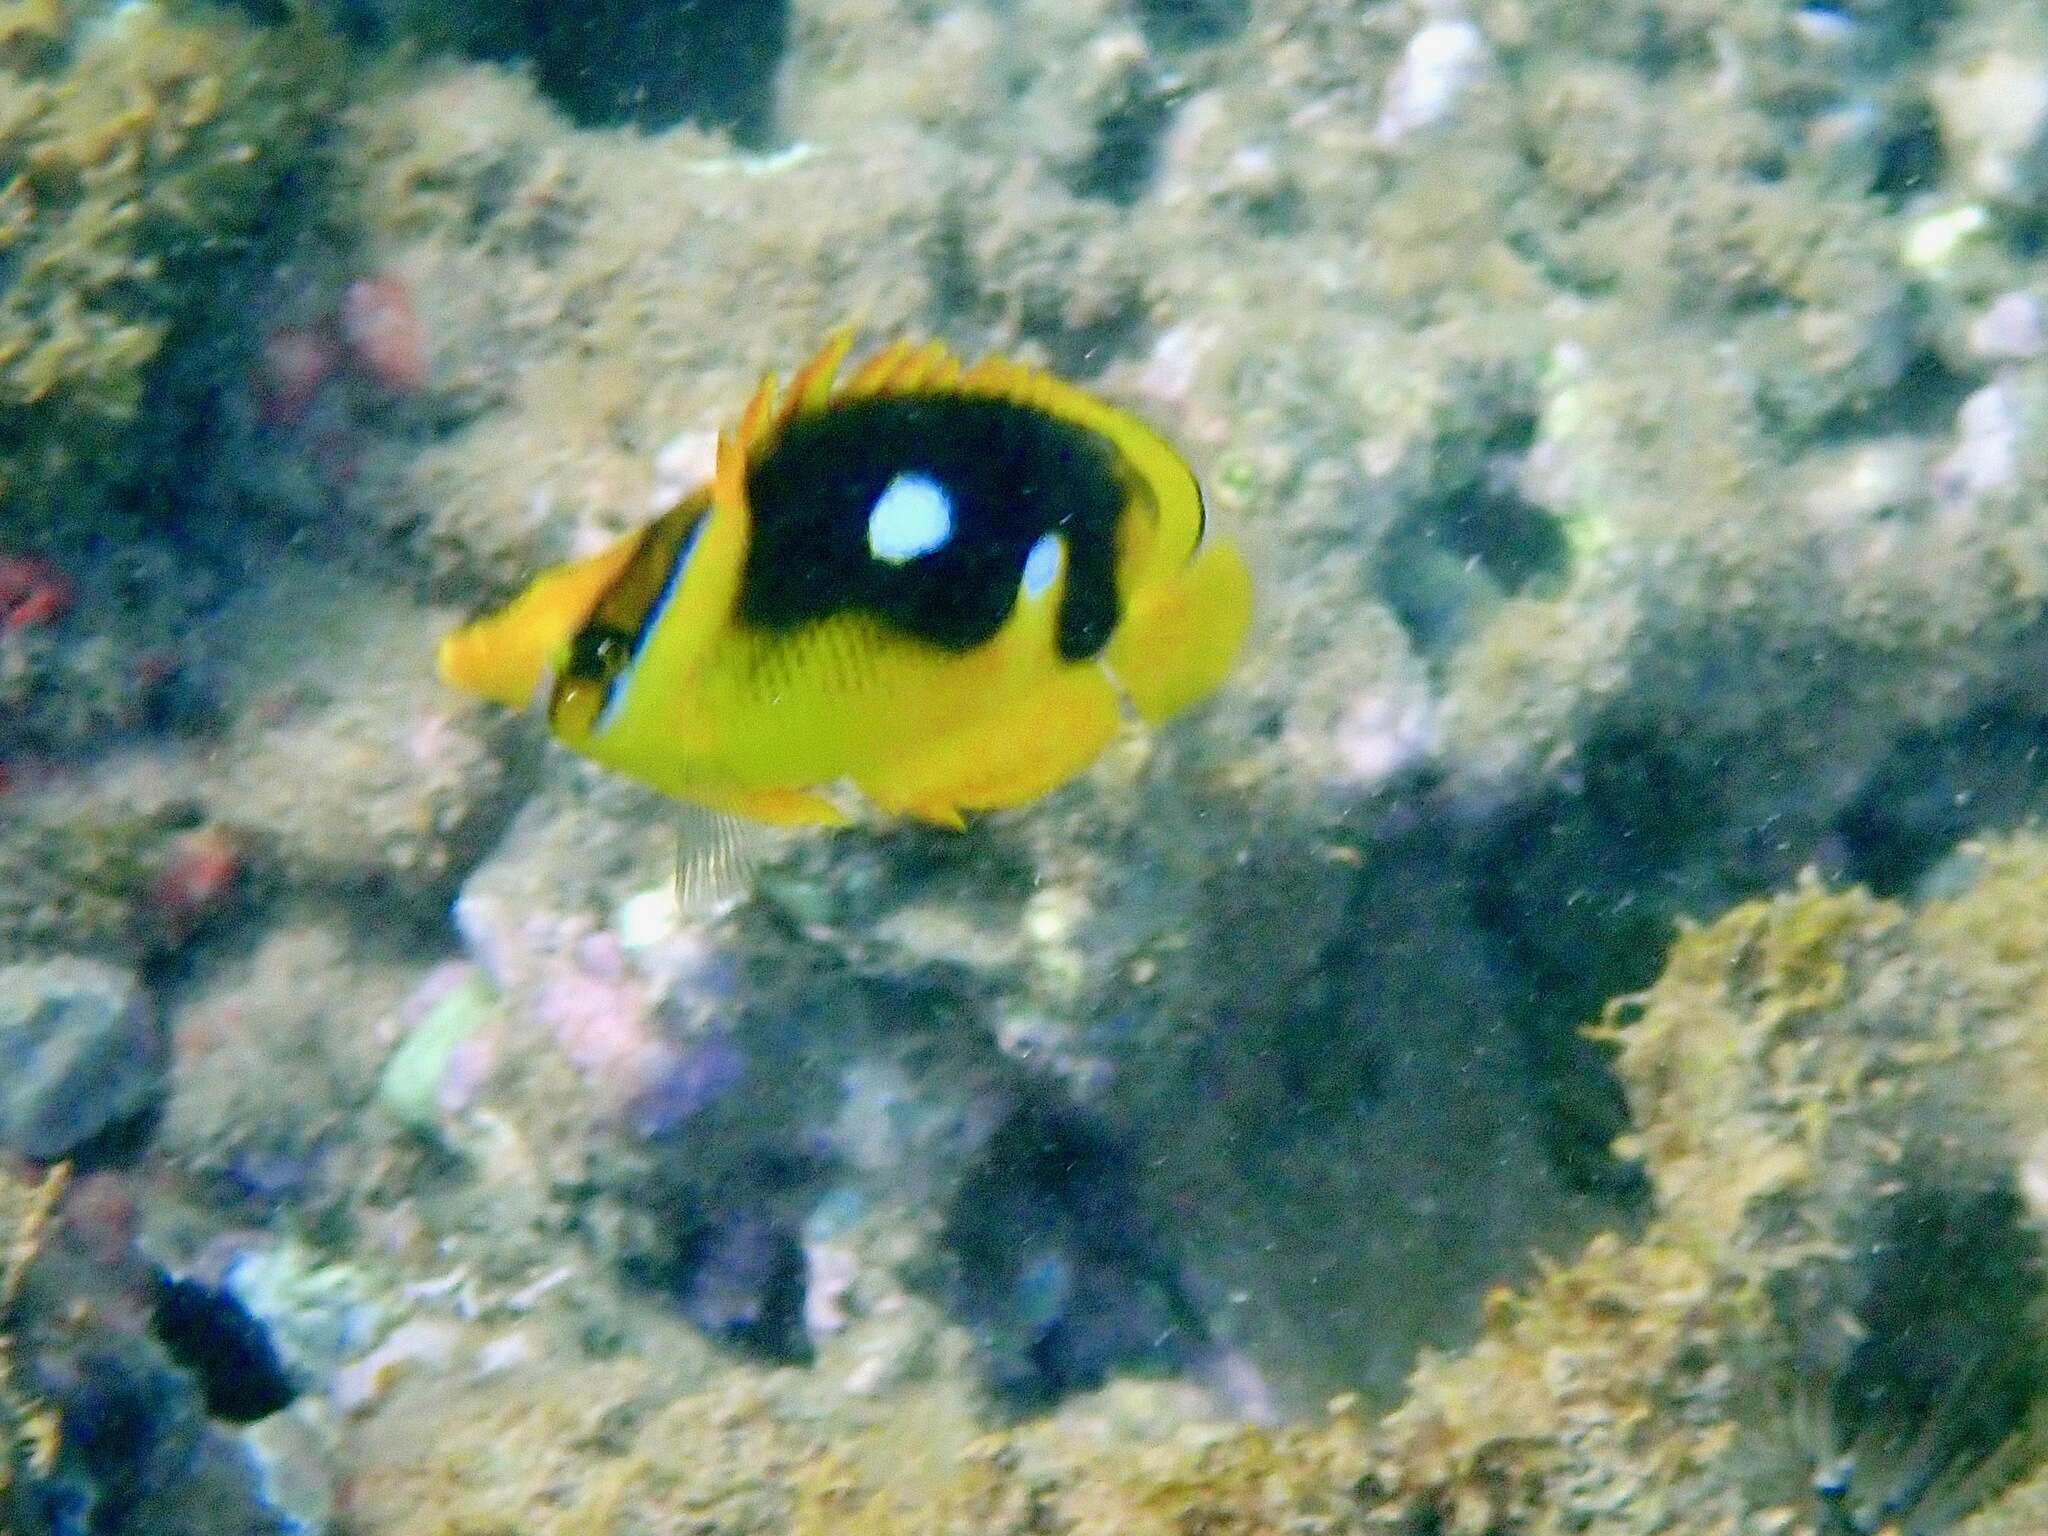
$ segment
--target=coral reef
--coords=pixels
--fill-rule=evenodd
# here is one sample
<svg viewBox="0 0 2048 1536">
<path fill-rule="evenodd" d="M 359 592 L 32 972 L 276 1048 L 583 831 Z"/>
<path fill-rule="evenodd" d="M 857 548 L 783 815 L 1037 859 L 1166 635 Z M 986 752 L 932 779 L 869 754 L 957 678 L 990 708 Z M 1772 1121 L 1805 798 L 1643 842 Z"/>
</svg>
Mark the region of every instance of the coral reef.
<svg viewBox="0 0 2048 1536">
<path fill-rule="evenodd" d="M 0 7 L 0 255 L 14 340 L 0 333 L 0 961 L 132 966 L 172 1045 L 97 1095 L 21 1030 L 2 1128 L 29 1154 L 109 1161 L 4 1297 L 10 1428 L 56 1404 L 67 1433 L 13 1488 L 30 1528 L 216 1529 L 333 1522 L 328 1436 L 348 1461 L 352 1529 L 1660 1533 L 2020 1532 L 2041 1528 L 2044 847 L 2034 835 L 1957 846 L 2040 813 L 2048 612 L 2047 35 L 2010 3 L 1230 0 L 871 0 L 550 10 L 372 0 L 242 8 L 82 3 Z M 1080 783 L 956 839 L 898 827 L 774 843 L 751 900 L 702 921 L 677 910 L 664 811 L 435 688 L 431 643 L 450 619 L 686 491 L 760 370 L 791 367 L 843 318 L 1037 357 L 1161 422 L 1259 568 L 1260 628 L 1229 690 L 1169 733 L 1129 735 Z M 39 1081 L 64 1115 L 12 1110 Z"/>
<path fill-rule="evenodd" d="M 374 967 L 352 952 L 352 937 L 329 926 L 306 922 L 267 931 L 248 953 L 227 959 L 171 1002 L 167 1020 L 177 1066 L 173 1090 L 156 1130 L 155 1146 L 184 1183 L 223 1210 L 261 1221 L 288 1207 L 300 1222 L 318 1230 L 357 1197 L 365 1166 L 380 1149 L 362 1122 L 387 1042 L 377 1030 L 396 1009 L 407 975 L 399 966 Z"/>
<path fill-rule="evenodd" d="M 1307 0 L 1247 22 L 1056 6 L 1030 46 L 971 4 L 933 28 L 912 7 L 812 5 L 789 34 L 768 146 L 739 153 L 696 126 L 638 138 L 566 127 L 547 108 L 545 43 L 504 44 L 536 60 L 542 89 L 488 68 L 441 66 L 361 105 L 345 154 L 372 257 L 431 319 L 429 392 L 452 432 L 403 423 L 368 455 L 349 500 L 471 601 L 631 520 L 764 366 L 792 364 L 840 314 L 980 345 L 1023 346 L 1161 415 L 1208 470 L 1218 514 L 1253 532 L 1265 610 L 1254 665 L 1146 784 L 1226 780 L 1305 854 L 1263 866 L 1279 933 L 1322 845 L 1372 856 L 1384 822 L 1430 822 L 1446 854 L 1429 875 L 1475 968 L 1507 970 L 1505 1054 L 1534 1065 L 1542 1104 L 1494 1118 L 1540 1122 L 1567 1183 L 1626 1182 L 1604 1155 L 1621 1103 L 1573 1031 L 1607 996 L 1645 982 L 1674 916 L 1706 913 L 1816 862 L 1899 888 L 1863 808 L 1911 742 L 1967 735 L 1987 708 L 2033 719 L 2039 603 L 2029 582 L 2040 504 L 2024 483 L 2039 362 L 1970 352 L 1968 333 L 2026 283 L 2031 264 L 2018 215 L 1956 183 L 1966 153 L 1919 79 L 1932 43 L 1970 55 L 1978 22 L 1922 30 L 1882 7 L 1790 22 L 1779 7 L 1612 6 L 1612 27 L 1521 5 L 1433 19 L 1390 7 L 1364 26 Z M 1109 778 L 1067 833 L 1149 868 L 1180 828 L 1122 816 Z M 1050 865 L 1041 874 L 1106 911 L 1130 893 Z M 1105 963 L 1064 1012 L 1100 1018 L 1116 1008 Z M 1912 231 L 1976 207 L 1946 256 Z M 1213 1017 L 1217 987 L 1199 982 L 1173 1001 L 1184 1017 Z"/>
<path fill-rule="evenodd" d="M 210 718 L 202 728 L 99 742 L 97 754 L 76 754 L 42 779 L 13 786 L 0 830 L 0 860 L 21 874 L 0 889 L 0 957 L 87 949 L 139 959 L 162 958 L 224 929 L 280 891 L 358 911 L 379 925 L 438 924 L 459 874 L 499 828 L 523 779 L 520 751 L 498 751 L 500 724 L 456 710 L 421 667 L 390 671 L 377 658 L 426 654 L 438 615 L 393 601 L 390 593 L 335 583 L 311 568 L 271 566 L 261 587 L 222 604 L 188 627 L 179 644 L 192 669 L 209 677 Z"/>
<path fill-rule="evenodd" d="M 74 1182 L 60 1163 L 33 1185 L 7 1191 L 8 1260 L 0 1279 L 0 1322 L 5 1325 L 0 1404 L 10 1436 L 8 1477 L 0 1483 L 0 1508 L 10 1532 L 39 1536 L 78 1532 L 245 1533 L 249 1536 L 315 1536 L 330 1529 L 335 1508 L 317 1415 L 286 1414 L 296 1390 L 282 1375 L 264 1326 L 232 1299 L 201 1282 L 168 1276 L 137 1244 L 136 1204 L 119 1176 L 102 1172 Z"/>
<path fill-rule="evenodd" d="M 60 1428 L 47 1404 L 18 1382 L 12 1342 L 17 1307 L 29 1267 L 38 1257 L 54 1212 L 71 1178 L 69 1164 L 59 1163 L 32 1182 L 11 1177 L 0 1188 L 0 1234 L 4 1234 L 4 1267 L 0 1267 L 0 1429 L 6 1440 L 4 1459 L 0 1459 L 0 1501 L 10 1497 L 18 1466 L 32 1476 L 47 1475 L 54 1462 Z"/>
<path fill-rule="evenodd" d="M 309 139 L 333 103 L 334 55 L 317 27 L 256 28 L 227 14 L 145 3 L 108 8 L 51 4 L 18 7 L 7 25 L 0 67 L 0 177 L 5 179 L 7 292 L 0 332 L 0 397 L 8 408 L 0 445 L 0 483 L 12 529 L 43 530 L 74 515 L 75 504 L 114 494 L 146 469 L 150 446 L 174 439 L 179 428 L 162 418 L 188 408 L 170 377 L 181 351 L 221 347 L 224 289 L 276 227 L 277 190 L 286 178 L 306 174 Z"/>
<path fill-rule="evenodd" d="M 1208 1422 L 1172 1389 L 1124 1383 L 1007 1432 L 985 1433 L 942 1375 L 897 1384 L 872 1404 L 842 1401 L 821 1429 L 809 1373 L 745 1373 L 707 1389 L 661 1390 L 648 1358 L 528 1375 L 519 1394 L 438 1374 L 414 1378 L 364 1423 L 363 1509 L 379 1530 L 423 1530 L 421 1508 L 462 1528 L 574 1529 L 585 1519 L 692 1520 L 724 1534 L 776 1530 L 1149 1532 L 1454 1532 L 1967 1531 L 1982 1536 L 2033 1528 L 2048 1456 L 2036 1424 L 2048 1355 L 2042 1257 L 2033 1221 L 2044 1132 L 2037 1061 L 2044 1050 L 2048 842 L 2032 836 L 1971 849 L 1958 893 L 1916 910 L 1815 883 L 1741 907 L 1681 938 L 1655 986 L 1609 1010 L 1656 1211 L 1639 1236 L 1597 1238 L 1580 1257 L 1489 1299 L 1475 1344 L 1422 1360 L 1404 1403 L 1375 1423 L 1346 1399 L 1326 1422 L 1275 1433 Z M 453 1444 L 422 1430 L 465 1425 Z"/>
<path fill-rule="evenodd" d="M 683 483 L 758 368 L 794 362 L 837 317 L 1033 352 L 1158 416 L 1192 451 L 1261 564 L 1263 621 L 1252 666 L 1203 719 L 1127 752 L 1034 816 L 980 829 L 968 854 L 892 837 L 793 851 L 746 914 L 700 938 L 734 976 L 677 1007 L 610 916 L 661 878 L 648 808 L 389 678 L 303 676 L 292 698 L 222 691 L 227 746 L 202 771 L 206 814 L 249 836 L 250 878 L 425 925 L 460 884 L 466 951 L 497 997 L 455 1023 L 424 1006 L 382 1092 L 398 1121 L 536 1222 L 592 1230 L 599 1253 L 684 1311 L 729 1322 L 775 1291 L 775 1353 L 801 1353 L 784 1282 L 816 1212 L 860 1195 L 849 1250 L 910 1218 L 876 1191 L 886 1168 L 940 1212 L 1015 1116 L 1078 1114 L 1088 1143 L 1138 1148 L 1123 1211 L 1173 1238 L 1148 1259 L 1202 1318 L 1190 1369 L 1244 1352 L 1290 1409 L 1349 1385 L 1389 1400 L 1419 1343 L 1455 1344 L 1487 1289 L 1640 1201 L 1639 1175 L 1606 1152 L 1626 1108 L 1582 1021 L 1651 975 L 1675 917 L 1713 912 L 1812 863 L 1902 892 L 1985 814 L 2018 819 L 2034 791 L 2000 772 L 2037 722 L 2040 363 L 2025 317 L 2034 265 L 2018 200 L 1976 185 L 1964 123 L 1927 92 L 1932 63 L 2032 45 L 1969 14 L 1928 26 L 1876 5 L 1790 19 L 1778 8 L 1488 6 L 1372 15 L 1303 0 L 1280 8 L 1045 6 L 1030 40 L 994 9 L 814 3 L 736 70 L 755 105 L 611 99 L 575 67 L 618 14 L 579 38 L 462 11 L 350 6 L 358 37 L 411 36 L 531 70 L 437 58 L 375 77 L 344 119 L 337 207 L 363 244 L 356 272 L 282 330 L 262 409 L 293 421 L 256 477 L 313 448 L 341 374 L 381 393 L 354 415 L 336 505 L 401 552 L 403 581 L 468 605 L 632 520 Z M 1028 1351 L 1035 1305 L 1072 1296 L 1073 1255 L 959 1276 L 959 1227 L 907 1240 L 990 1363 Z M 505 1133 L 581 1171 L 498 1188 Z M 1891 792 L 1932 755 L 1970 799 Z M 367 620 L 339 644 L 384 654 L 420 644 Z M 513 804 L 536 791 L 511 838 L 473 873 Z M 1370 1312 L 1379 1326 L 1330 1341 L 1330 1315 Z"/>
<path fill-rule="evenodd" d="M 68 786 L 10 792 L 10 817 L 0 827 L 0 858 L 12 877 L 0 892 L 0 957 L 44 956 L 72 949 L 136 960 L 159 954 L 194 936 L 196 920 L 209 914 L 181 896 L 169 906 L 161 897 L 183 890 L 176 880 L 182 839 L 213 836 L 186 801 L 139 805 Z"/>
<path fill-rule="evenodd" d="M 0 954 L 91 948 L 105 940 L 129 955 L 161 948 L 165 935 L 149 891 L 169 855 L 154 819 L 62 783 L 77 765 L 164 740 L 200 737 L 213 719 L 206 680 L 191 665 L 184 639 L 219 598 L 246 551 L 221 558 L 238 537 L 226 498 L 206 495 L 199 470 L 224 379 L 235 379 L 250 355 L 243 292 L 302 226 L 308 204 L 279 194 L 318 182 L 317 138 L 337 99 L 340 60 L 325 30 L 311 19 L 265 28 L 234 12 L 181 4 L 49 4 L 11 7 L 0 47 L 0 181 L 4 183 L 6 300 L 0 307 L 0 609 L 0 790 L 9 800 L 3 859 L 23 872 L 0 902 Z"/>
</svg>

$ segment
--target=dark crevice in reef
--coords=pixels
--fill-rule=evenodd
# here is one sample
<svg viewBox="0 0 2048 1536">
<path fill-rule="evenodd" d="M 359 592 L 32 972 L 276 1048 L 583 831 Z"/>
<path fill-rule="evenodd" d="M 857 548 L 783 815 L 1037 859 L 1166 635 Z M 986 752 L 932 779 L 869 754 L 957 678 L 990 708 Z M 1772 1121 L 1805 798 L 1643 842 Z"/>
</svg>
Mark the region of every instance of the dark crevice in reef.
<svg viewBox="0 0 2048 1536">
<path fill-rule="evenodd" d="M 1071 170 L 1066 183 L 1075 195 L 1126 207 L 1136 204 L 1153 182 L 1161 142 L 1172 120 L 1173 101 L 1160 80 L 1148 70 L 1136 70 L 1126 79 L 1116 100 L 1099 116 L 1094 125 L 1094 142 L 1088 154 Z"/>
<path fill-rule="evenodd" d="M 1468 872 L 1474 915 L 1501 943 L 1514 1001 L 1509 1009 L 1547 1105 L 1546 1124 L 1560 1167 L 1578 1183 L 1595 1187 L 1627 1175 L 1606 1149 L 1627 1124 L 1626 1107 L 1600 1048 L 1582 1036 L 1609 1000 L 1647 987 L 1660 971 L 1677 920 L 1704 918 L 1786 882 L 1808 864 L 1887 896 L 1911 895 L 1969 837 L 2019 825 L 2048 806 L 2048 716 L 2020 702 L 1987 705 L 1942 730 L 1903 736 L 1843 805 L 1799 805 L 1793 785 L 1812 768 L 1759 763 L 1760 743 L 1732 738 L 1719 753 L 1690 737 L 1684 720 L 1632 718 L 1622 709 L 1589 733 L 1572 778 L 1507 808 L 1482 824 L 1456 856 Z M 1780 772 L 1787 775 L 1782 816 L 1763 809 Z"/>
<path fill-rule="evenodd" d="M 1855 440 L 1892 434 L 1945 435 L 1952 430 L 1955 413 L 1965 397 L 1981 382 L 1956 373 L 1930 348 L 1912 355 L 1891 388 L 1874 397 L 1859 398 L 1823 419 L 1813 431 L 1817 439 Z M 1789 424 L 1780 424 L 1781 431 L 1796 436 L 1801 434 Z"/>
<path fill-rule="evenodd" d="M 1151 331 L 1141 302 L 1135 294 L 1098 317 L 1075 325 L 1064 318 L 1037 310 L 1024 316 L 1023 332 L 1044 347 L 1055 372 L 1077 379 L 1093 379 L 1117 359 L 1140 355 L 1145 349 Z"/>
<path fill-rule="evenodd" d="M 1582 1035 L 1610 998 L 1639 990 L 1656 978 L 1679 911 L 1712 911 L 1714 896 L 1681 903 L 1676 818 L 1661 795 L 1684 793 L 1665 755 L 1618 746 L 1606 760 L 1617 783 L 1593 783 L 1585 793 L 1547 792 L 1506 812 L 1469 850 L 1475 918 L 1500 942 L 1511 984 L 1508 1014 L 1537 1086 L 1546 1138 L 1560 1171 L 1574 1186 L 1630 1196 L 1646 1192 L 1638 1170 L 1613 1158 L 1610 1143 L 1629 1125 L 1626 1101 L 1603 1050 Z"/>
<path fill-rule="evenodd" d="M 1379 593 L 1423 655 L 1440 661 L 1480 629 L 1501 599 L 1519 594 L 1541 595 L 1561 585 L 1570 568 L 1570 547 L 1559 519 L 1522 498 L 1514 488 L 1511 470 L 1533 435 L 1533 420 L 1517 417 L 1502 428 L 1486 460 L 1488 468 L 1474 479 L 1408 509 L 1390 529 L 1380 555 Z"/>
<path fill-rule="evenodd" d="M 764 1153 L 738 1157 L 733 1165 L 700 1180 L 669 1166 L 655 1170 L 634 1190 L 620 1244 L 621 1270 L 637 1285 L 668 1300 L 678 1313 L 710 1338 L 746 1354 L 781 1363 L 808 1362 L 812 1349 L 804 1325 L 805 1271 L 800 1235 L 800 1211 L 816 1195 L 820 1170 L 808 1160 Z"/>
<path fill-rule="evenodd" d="M 1925 100 L 1917 98 L 1893 113 L 1880 146 L 1871 191 L 1895 208 L 1940 183 L 1945 171 L 1945 159 L 1933 110 Z"/>
<path fill-rule="evenodd" d="M 1846 875 L 1886 897 L 1910 893 L 1922 876 L 1967 837 L 2015 827 L 2048 803 L 2048 717 L 2012 705 L 1993 705 L 1970 715 L 1939 732 L 1911 734 L 1899 741 L 1839 819 Z"/>
<path fill-rule="evenodd" d="M 1145 1217 L 1131 1153 L 1110 1131 L 1069 1108 L 1028 1103 L 1018 1105 L 990 1139 L 948 1208 L 941 1237 L 946 1272 L 933 1280 L 952 1312 L 970 1326 L 982 1350 L 993 1390 L 1008 1406 L 1027 1411 L 1047 1407 L 1069 1392 L 1099 1387 L 1113 1372 L 1173 1371 L 1185 1365 L 1204 1340 L 1200 1319 Z"/>
<path fill-rule="evenodd" d="M 529 62 L 541 90 L 577 124 L 594 127 L 629 125 L 656 131 L 686 121 L 729 132 L 742 146 L 765 147 L 774 141 L 774 81 L 790 28 L 788 0 L 681 0 L 661 7 L 611 0 L 564 6 L 544 0 L 519 0 L 469 27 L 459 46 L 472 56 Z"/>
<path fill-rule="evenodd" d="M 1154 45 L 1167 48 L 1186 47 L 1226 41 L 1240 34 L 1249 23 L 1251 14 L 1250 0 L 1137 0 L 1137 15 L 1143 31 Z"/>
<path fill-rule="evenodd" d="M 2034 261 L 2048 254 L 2048 210 L 2035 209 L 2017 211 L 2006 224 L 2006 238 L 2015 256 L 2024 261 Z"/>
<path fill-rule="evenodd" d="M 1892 49 L 1922 50 L 1933 46 L 1943 27 L 1956 12 L 1952 0 L 1848 0 L 1841 8 L 1851 18 L 1865 25 L 1875 35 L 1869 47 L 1878 48 L 1889 44 Z"/>
<path fill-rule="evenodd" d="M 946 337 L 961 317 L 976 315 L 983 302 L 982 286 L 968 236 L 971 213 L 959 198 L 948 198 L 931 228 L 920 257 L 932 294 L 927 324 L 932 331 Z"/>
<path fill-rule="evenodd" d="M 1796 1344 L 1787 1397 L 1809 1441 L 1800 1447 L 1812 1497 L 1831 1529 L 1848 1532 L 1941 1529 L 2042 1460 L 2043 1445 L 2029 1414 L 2048 1383 L 2048 1362 L 2039 1343 L 2043 1303 L 2048 1300 L 2041 1249 L 2020 1197 L 2002 1175 L 1947 1166 L 1925 1156 L 1912 1160 L 1878 1197 L 1849 1264 L 1828 1261 L 1778 1281 L 1775 1300 Z"/>
<path fill-rule="evenodd" d="M 1782 825 L 1758 814 L 1756 780 L 1731 771 L 1761 750 L 1756 744 L 1732 740 L 1723 754 L 1701 744 L 1681 717 L 1645 716 L 1619 707 L 1589 731 L 1574 775 L 1504 810 L 1478 830 L 1467 853 L 1476 919 L 1502 943 L 1517 999 L 1510 1012 L 1546 1106 L 1546 1129 L 1561 1171 L 1583 1187 L 1640 1187 L 1639 1176 L 1613 1159 L 1608 1144 L 1628 1126 L 1626 1104 L 1601 1047 L 1583 1037 L 1609 1000 L 1646 988 L 1660 972 L 1678 919 L 1710 917 L 1743 898 L 1786 882 L 1812 857 L 1826 827 Z M 1750 764 L 1750 771 L 1770 783 L 1771 769 Z"/>
<path fill-rule="evenodd" d="M 1075 380 L 1092 380 L 1116 360 L 1143 357 L 1152 344 L 1153 330 L 1142 286 L 1135 273 L 1088 279 L 1096 291 L 1076 293 L 1079 282 L 1056 257 L 1016 282 L 998 282 L 980 265 L 970 237 L 975 215 L 958 203 L 950 205 L 935 227 L 922 259 L 933 290 L 930 327 L 971 355 L 985 346 L 986 329 L 1011 330 L 1042 347 L 1053 371 Z"/>
</svg>

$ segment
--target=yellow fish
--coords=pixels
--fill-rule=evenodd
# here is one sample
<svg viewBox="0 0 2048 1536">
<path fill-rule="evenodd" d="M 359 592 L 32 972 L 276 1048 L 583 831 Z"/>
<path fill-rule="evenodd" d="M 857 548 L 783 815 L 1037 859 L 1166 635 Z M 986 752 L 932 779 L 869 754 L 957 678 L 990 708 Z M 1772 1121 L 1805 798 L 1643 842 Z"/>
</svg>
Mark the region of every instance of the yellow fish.
<svg viewBox="0 0 2048 1536">
<path fill-rule="evenodd" d="M 892 344 L 837 383 L 853 335 L 839 331 L 780 394 L 770 377 L 717 447 L 714 478 L 658 519 L 594 556 L 547 570 L 507 606 L 448 635 L 438 654 L 446 683 L 515 708 L 547 686 L 550 730 L 570 750 L 668 796 L 716 812 L 779 825 L 842 823 L 847 817 L 824 791 L 848 781 L 882 812 L 957 828 L 967 812 L 1020 805 L 1065 782 L 1094 760 L 1118 731 L 1123 699 L 1149 722 L 1166 719 L 1217 687 L 1242 645 L 1252 609 L 1249 573 L 1232 545 L 1204 538 L 1204 505 L 1193 473 L 1162 437 L 1129 415 L 1042 371 L 996 356 L 965 367 L 941 345 Z"/>
</svg>

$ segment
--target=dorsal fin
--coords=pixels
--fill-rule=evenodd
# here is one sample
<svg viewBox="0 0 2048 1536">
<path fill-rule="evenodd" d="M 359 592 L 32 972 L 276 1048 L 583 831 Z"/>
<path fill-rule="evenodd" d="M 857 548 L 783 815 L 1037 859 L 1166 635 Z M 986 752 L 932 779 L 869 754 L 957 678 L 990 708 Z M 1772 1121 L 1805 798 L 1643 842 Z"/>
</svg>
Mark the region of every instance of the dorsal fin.
<svg viewBox="0 0 2048 1536">
<path fill-rule="evenodd" d="M 793 377 L 778 416 L 778 424 L 786 423 L 795 416 L 822 408 L 831 396 L 836 373 L 853 346 L 854 332 L 852 326 L 842 326 L 831 333 L 821 348 Z"/>
</svg>

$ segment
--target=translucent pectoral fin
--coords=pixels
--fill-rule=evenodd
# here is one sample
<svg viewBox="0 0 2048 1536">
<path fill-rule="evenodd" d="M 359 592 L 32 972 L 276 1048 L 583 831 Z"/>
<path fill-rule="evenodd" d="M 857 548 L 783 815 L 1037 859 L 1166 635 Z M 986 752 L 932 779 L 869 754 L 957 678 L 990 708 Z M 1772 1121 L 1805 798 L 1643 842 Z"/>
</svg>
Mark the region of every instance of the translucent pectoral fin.
<svg viewBox="0 0 2048 1536">
<path fill-rule="evenodd" d="M 1166 720 L 1217 688 L 1241 650 L 1250 622 L 1252 597 L 1249 572 L 1234 546 L 1214 541 L 1202 548 L 1182 573 L 1135 598 L 1106 653 L 1106 663 L 1139 712 L 1150 724 Z"/>
<path fill-rule="evenodd" d="M 676 851 L 673 891 L 678 913 L 688 920 L 712 916 L 742 901 L 751 891 L 769 833 L 758 823 L 698 805 L 683 805 L 676 817 Z"/>
<path fill-rule="evenodd" d="M 847 825 L 849 817 L 826 797 L 806 790 L 773 788 L 755 789 L 711 789 L 692 786 L 682 795 L 691 803 L 708 811 L 753 822 L 782 827 L 811 826 L 835 827 Z"/>
</svg>

